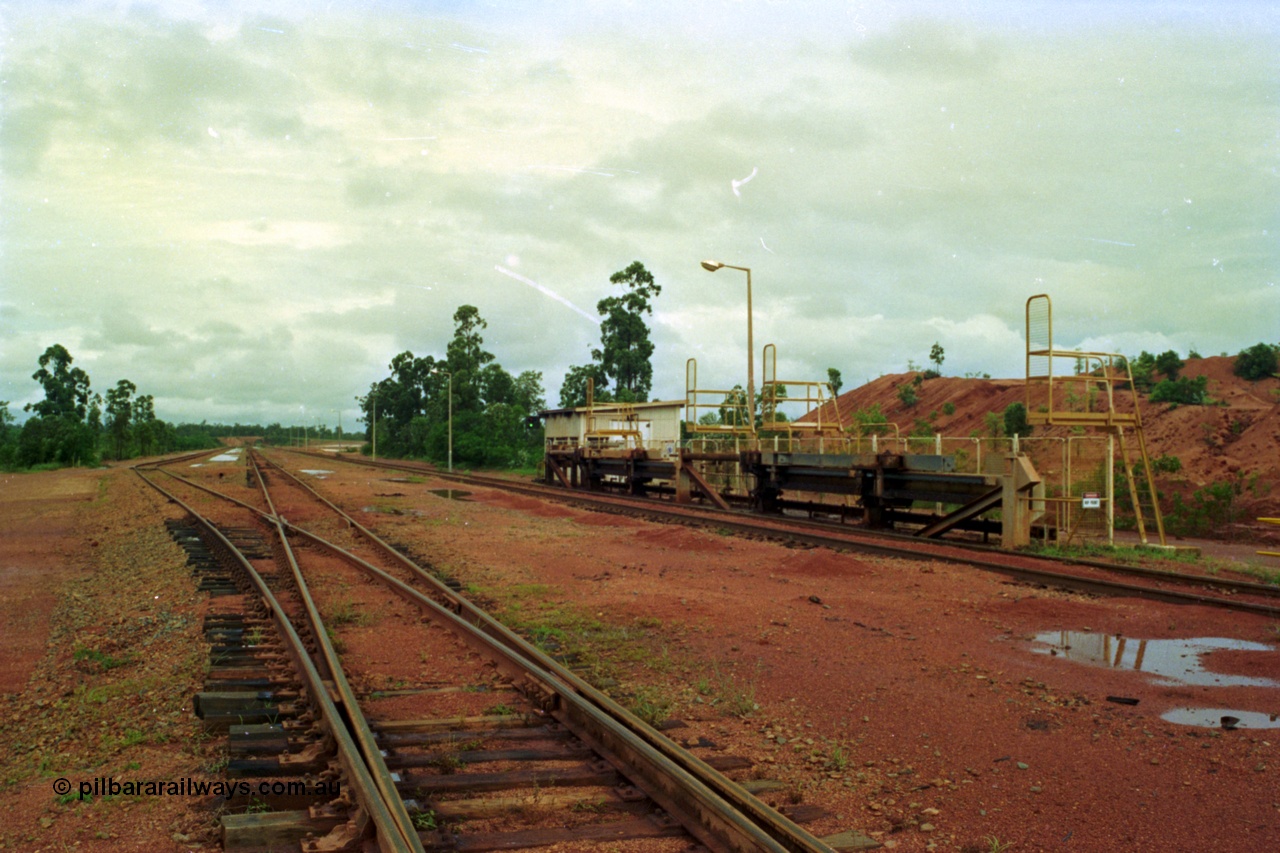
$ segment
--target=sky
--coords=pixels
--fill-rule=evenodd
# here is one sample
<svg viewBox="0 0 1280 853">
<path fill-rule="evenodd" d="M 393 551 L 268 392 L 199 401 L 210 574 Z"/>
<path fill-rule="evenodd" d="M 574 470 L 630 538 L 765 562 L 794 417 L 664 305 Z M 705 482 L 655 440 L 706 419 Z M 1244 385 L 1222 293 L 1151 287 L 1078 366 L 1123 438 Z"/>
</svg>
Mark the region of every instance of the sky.
<svg viewBox="0 0 1280 853">
<path fill-rule="evenodd" d="M 944 374 L 1023 375 L 1024 302 L 1035 293 L 1053 297 L 1055 345 L 1118 352 L 1231 352 L 1280 337 L 1280 185 L 1280 9 L 1269 2 L 783 2 L 779 0 L 484 2 L 4 2 L 0 0 L 0 396 L 15 414 L 42 394 L 31 377 L 46 346 L 64 344 L 101 394 L 127 377 L 167 421 L 356 424 L 356 400 L 402 351 L 443 357 L 458 306 L 474 304 L 486 322 L 485 346 L 510 373 L 539 370 L 552 406 L 566 371 L 600 345 L 596 302 L 620 291 L 608 278 L 639 259 L 662 286 L 651 317 L 655 399 L 684 398 L 686 360 L 696 358 L 701 388 L 746 384 L 746 277 L 736 269 L 702 270 L 704 258 L 751 269 L 757 384 L 763 345 L 776 344 L 778 379 L 817 382 L 834 366 L 848 387 L 927 362 L 934 342 L 945 350 Z"/>
</svg>

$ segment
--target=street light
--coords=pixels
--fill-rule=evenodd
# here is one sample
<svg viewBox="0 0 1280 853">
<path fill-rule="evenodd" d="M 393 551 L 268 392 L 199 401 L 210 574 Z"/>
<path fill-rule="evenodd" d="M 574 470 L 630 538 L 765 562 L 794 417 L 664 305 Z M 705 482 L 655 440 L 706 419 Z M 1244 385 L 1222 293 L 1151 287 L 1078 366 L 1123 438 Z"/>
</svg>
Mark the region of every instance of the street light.
<svg viewBox="0 0 1280 853">
<path fill-rule="evenodd" d="M 747 411 L 748 421 L 754 431 L 755 402 L 754 385 L 754 362 L 752 316 L 751 270 L 746 267 L 731 265 L 716 261 L 704 260 L 700 265 L 709 272 L 715 272 L 723 268 L 737 269 L 746 273 L 747 291 L 747 314 L 748 384 L 748 407 Z"/>
<path fill-rule="evenodd" d="M 452 372 L 440 369 L 431 371 L 436 374 L 442 374 L 448 377 L 448 470 L 451 474 L 453 470 L 453 456 L 452 449 L 453 445 L 452 436 Z"/>
</svg>

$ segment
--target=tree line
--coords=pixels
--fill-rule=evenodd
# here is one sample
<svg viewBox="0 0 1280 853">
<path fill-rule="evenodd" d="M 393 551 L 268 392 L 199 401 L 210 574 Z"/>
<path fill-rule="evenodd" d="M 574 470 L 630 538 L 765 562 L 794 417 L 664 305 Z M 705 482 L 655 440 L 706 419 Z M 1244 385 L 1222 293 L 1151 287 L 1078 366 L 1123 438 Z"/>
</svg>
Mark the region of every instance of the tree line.
<svg viewBox="0 0 1280 853">
<path fill-rule="evenodd" d="M 390 375 L 371 384 L 368 393 L 357 399 L 366 425 L 365 438 L 372 445 L 375 439 L 380 455 L 423 458 L 443 463 L 449 456 L 451 428 L 453 459 L 465 467 L 521 468 L 535 465 L 542 455 L 542 431 L 532 416 L 545 407 L 541 371 L 525 371 L 513 377 L 484 346 L 483 331 L 488 325 L 475 306 L 463 305 L 454 313 L 455 334 L 445 347 L 446 357 L 416 356 L 410 351 L 401 352 L 389 363 Z"/>
<path fill-rule="evenodd" d="M 453 315 L 454 333 L 442 358 L 405 351 L 391 359 L 388 376 L 371 384 L 367 394 L 357 398 L 366 426 L 365 438 L 372 445 L 375 433 L 379 455 L 424 458 L 441 464 L 449 458 L 450 422 L 452 426 L 452 459 L 462 467 L 531 468 L 543 458 L 543 430 L 537 415 L 547 407 L 542 372 L 529 370 L 512 376 L 485 347 L 483 333 L 488 325 L 474 305 L 461 305 Z M 563 380 L 559 403 L 564 409 L 586 404 L 589 383 L 596 401 L 647 402 L 653 378 L 651 358 L 654 350 L 645 316 L 652 314 L 652 301 L 662 290 L 642 263 L 637 260 L 611 277 L 609 283 L 623 287 L 623 293 L 606 297 L 596 304 L 601 318 L 601 346 L 590 351 L 590 363 L 570 367 Z"/>
<path fill-rule="evenodd" d="M 45 399 L 25 405 L 23 410 L 32 414 L 23 425 L 18 425 L 7 401 L 0 400 L 0 469 L 8 470 L 100 464 L 103 459 L 120 460 L 166 453 L 218 448 L 220 438 L 239 436 L 263 436 L 271 444 L 285 445 L 311 439 L 342 438 L 338 431 L 323 425 L 283 426 L 279 424 L 168 423 L 156 415 L 153 395 L 139 393 L 135 382 L 122 378 L 104 394 L 94 392 L 88 372 L 74 364 L 74 358 L 62 344 L 53 344 L 38 359 L 38 370 L 31 376 L 42 388 Z"/>
<path fill-rule="evenodd" d="M 53 344 L 38 359 L 38 370 L 31 376 L 44 390 L 44 399 L 23 407 L 33 415 L 19 428 L 6 401 L 0 401 L 0 468 L 13 469 L 46 466 L 95 465 L 103 458 L 124 459 L 172 451 L 217 446 L 215 441 L 185 433 L 155 416 L 153 396 L 139 393 L 135 382 L 122 378 L 103 395 L 93 391 L 88 373 L 74 364 L 74 358 L 62 344 Z"/>
</svg>

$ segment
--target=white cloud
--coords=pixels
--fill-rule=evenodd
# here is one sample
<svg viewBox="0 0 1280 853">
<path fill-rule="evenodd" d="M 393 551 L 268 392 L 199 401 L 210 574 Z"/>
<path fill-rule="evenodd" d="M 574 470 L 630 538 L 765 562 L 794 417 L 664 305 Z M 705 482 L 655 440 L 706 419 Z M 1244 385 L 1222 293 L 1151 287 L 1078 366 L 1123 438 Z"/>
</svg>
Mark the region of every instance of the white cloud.
<svg viewBox="0 0 1280 853">
<path fill-rule="evenodd" d="M 756 349 L 776 342 L 782 374 L 820 381 L 835 366 L 849 384 L 925 362 L 934 340 L 946 348 L 945 372 L 1020 373 L 1023 300 L 1033 292 L 1053 293 L 1058 338 L 1125 350 L 1236 351 L 1280 329 L 1273 165 L 1277 26 L 1260 6 L 1116 9 L 1042 2 L 1032 27 L 1003 4 L 789 4 L 737 3 L 454 5 L 449 16 L 423 13 L 414 4 L 279 4 L 266 19 L 247 3 L 148 7 L 141 4 L 26 5 L 7 18 L 6 120 L 0 128 L 2 284 L 0 324 L 0 396 L 25 400 L 38 353 L 60 341 L 104 388 L 125 375 L 156 398 L 162 418 L 277 418 L 349 404 L 400 350 L 443 356 L 457 306 L 474 303 L 489 323 L 485 342 L 509 371 L 541 370 L 552 402 L 567 365 L 585 363 L 598 333 L 568 307 L 493 269 L 502 265 L 592 315 L 612 272 L 641 259 L 664 287 L 653 316 L 655 394 L 680 397 L 686 359 L 695 355 L 707 383 L 745 382 L 745 303 L 741 278 L 710 278 L 696 262 L 710 256 L 754 269 Z"/>
</svg>

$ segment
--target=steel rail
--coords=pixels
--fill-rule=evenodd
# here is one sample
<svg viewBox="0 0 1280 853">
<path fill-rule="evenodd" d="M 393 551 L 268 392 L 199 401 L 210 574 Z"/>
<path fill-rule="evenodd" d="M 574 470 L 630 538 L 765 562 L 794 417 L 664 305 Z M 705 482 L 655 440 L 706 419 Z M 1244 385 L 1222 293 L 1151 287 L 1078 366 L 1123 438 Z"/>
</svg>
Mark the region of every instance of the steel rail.
<svg viewBox="0 0 1280 853">
<path fill-rule="evenodd" d="M 371 824 L 381 850 L 385 853 L 397 853 L 423 849 L 420 844 L 415 848 L 407 842 L 382 796 L 326 687 L 325 683 L 285 610 L 266 582 L 243 553 L 209 520 L 180 498 L 151 480 L 135 467 L 135 471 L 142 480 L 185 511 L 241 566 L 270 610 L 278 631 L 286 641 L 296 668 L 305 678 L 311 698 L 320 713 L 321 724 L 334 743 L 339 763 L 353 785 L 355 799 L 365 820 L 356 822 L 356 830 L 361 833 Z"/>
<path fill-rule="evenodd" d="M 686 816 L 685 824 L 703 843 L 716 849 L 786 851 L 793 853 L 827 853 L 829 846 L 666 737 L 439 580 L 286 469 L 267 460 L 271 466 L 328 507 L 367 540 L 446 600 L 451 607 L 444 607 L 411 586 L 316 535 L 286 522 L 286 527 L 317 544 L 334 550 L 390 584 L 396 591 L 452 621 L 463 635 L 481 643 L 481 650 L 525 671 L 554 693 L 557 704 L 579 728 L 587 727 L 587 741 L 604 752 L 615 752 L 635 759 L 622 762 L 645 773 L 637 785 L 671 813 Z M 678 804 L 692 796 L 692 811 Z"/>
<path fill-rule="evenodd" d="M 652 728 L 621 706 L 475 606 L 280 466 L 271 465 L 329 507 L 376 547 L 431 586 L 454 610 L 439 604 L 415 589 L 320 536 L 280 519 L 286 529 L 328 549 L 383 579 L 397 592 L 460 626 L 463 638 L 479 644 L 476 651 L 505 660 L 546 688 L 569 727 L 577 730 L 582 739 L 603 754 L 614 754 L 618 764 L 645 771 L 642 779 L 632 781 L 671 814 L 682 817 L 681 823 L 700 841 L 715 850 L 770 851 L 777 853 L 829 853 L 830 847 Z M 158 470 L 192 487 L 245 508 L 268 520 L 280 518 L 245 502 L 165 470 Z M 692 810 L 679 804 L 691 796 Z"/>
<path fill-rule="evenodd" d="M 1030 554 L 1002 550 L 992 546 L 954 540 L 925 542 L 917 538 L 887 531 L 851 530 L 805 519 L 787 518 L 772 519 L 761 518 L 760 530 L 777 529 L 770 524 L 810 530 L 821 536 L 828 536 L 860 542 L 873 539 L 898 544 L 910 554 L 938 554 L 940 549 L 950 548 L 987 554 L 1001 554 L 1030 560 L 1074 566 L 1084 566 L 1116 573 L 1183 585 L 1200 586 L 1268 597 L 1280 597 L 1280 586 L 1204 575 L 1195 575 L 1079 557 Z M 467 482 L 516 491 L 528 495 L 553 495 L 559 490 L 542 488 L 519 483 L 510 484 L 500 478 L 471 475 Z M 711 517 L 735 520 L 750 516 L 742 512 L 726 511 L 708 507 L 689 507 L 693 512 Z M 616 501 L 623 506 L 645 508 L 653 502 L 620 495 L 600 496 L 604 503 Z M 986 567 L 976 557 L 972 565 Z M 588 503 L 594 502 L 595 494 L 585 498 Z M 439 474 L 444 479 L 459 475 Z"/>
<path fill-rule="evenodd" d="M 380 796 L 385 803 L 408 849 L 420 853 L 424 851 L 420 838 L 402 798 L 398 794 L 392 774 L 387 766 L 375 736 L 366 718 L 359 708 L 359 702 L 346 676 L 340 660 L 325 628 L 322 617 L 306 582 L 286 533 L 286 523 L 278 513 L 251 450 L 247 457 L 247 464 L 252 466 L 262 493 L 270 511 L 270 518 L 289 564 L 293 579 L 303 603 L 325 667 L 329 671 L 334 688 L 347 712 L 348 727 L 368 768 Z"/>
<path fill-rule="evenodd" d="M 980 558 L 945 553 L 942 549 L 974 550 L 974 545 L 904 542 L 902 537 L 891 537 L 900 544 L 888 544 L 889 536 L 864 532 L 803 532 L 792 529 L 792 520 L 755 519 L 745 514 L 702 508 L 667 509 L 651 501 L 540 488 L 495 478 L 446 473 L 433 469 L 356 459 L 339 459 L 349 463 L 431 475 L 446 480 L 497 488 L 533 497 L 545 498 L 597 509 L 605 507 L 666 522 L 685 523 L 702 521 L 743 535 L 783 538 L 799 544 L 901 559 L 930 560 L 974 567 L 1028 582 L 1104 595 L 1137 596 L 1169 603 L 1214 606 L 1280 619 L 1280 607 L 1218 596 L 1204 595 L 1024 566 L 1015 566 Z M 1204 586 L 1269 597 L 1280 595 L 1278 588 L 1263 584 L 1176 573 L 1110 563 L 1001 552 L 1010 558 L 1085 566 L 1114 573 L 1134 575 L 1173 584 Z"/>
</svg>

